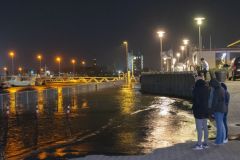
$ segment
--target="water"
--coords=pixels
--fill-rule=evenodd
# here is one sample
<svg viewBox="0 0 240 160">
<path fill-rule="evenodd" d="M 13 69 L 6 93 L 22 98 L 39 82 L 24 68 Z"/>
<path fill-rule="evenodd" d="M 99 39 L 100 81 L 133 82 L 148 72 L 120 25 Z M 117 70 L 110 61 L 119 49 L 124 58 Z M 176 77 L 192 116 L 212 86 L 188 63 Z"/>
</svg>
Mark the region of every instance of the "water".
<svg viewBox="0 0 240 160">
<path fill-rule="evenodd" d="M 144 154 L 149 153 L 156 149 L 172 145 L 190 140 L 196 139 L 193 116 L 187 111 L 183 110 L 179 107 L 183 100 L 178 99 L 149 95 L 142 95 L 139 91 L 138 86 L 128 86 L 118 88 L 101 90 L 101 91 L 76 94 L 70 96 L 62 94 L 62 87 L 58 88 L 58 93 L 57 100 L 45 102 L 41 97 L 41 92 L 38 93 L 38 105 L 21 105 L 15 108 L 11 105 L 9 114 L 2 113 L 0 119 L 0 134 L 1 152 L 9 159 L 44 159 L 49 158 L 53 159 L 78 157 L 93 154 L 118 155 L 127 155 Z"/>
</svg>

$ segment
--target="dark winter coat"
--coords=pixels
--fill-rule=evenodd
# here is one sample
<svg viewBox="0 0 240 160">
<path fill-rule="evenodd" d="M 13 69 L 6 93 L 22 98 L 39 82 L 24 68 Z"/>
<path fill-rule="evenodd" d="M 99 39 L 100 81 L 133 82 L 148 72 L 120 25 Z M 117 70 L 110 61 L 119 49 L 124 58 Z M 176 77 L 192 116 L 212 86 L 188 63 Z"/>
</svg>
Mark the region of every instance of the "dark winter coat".
<svg viewBox="0 0 240 160">
<path fill-rule="evenodd" d="M 192 106 L 194 117 L 198 119 L 204 119 L 209 117 L 208 110 L 208 99 L 209 91 L 208 86 L 207 86 L 205 81 L 201 79 L 200 79 L 196 81 L 194 88 L 192 94 L 193 92 L 193 108 Z"/>
<path fill-rule="evenodd" d="M 228 108 L 230 100 L 230 95 L 227 89 L 227 88 L 226 84 L 222 83 L 221 84 L 222 87 L 225 91 L 225 103 L 227 108 L 227 112 L 228 112 Z"/>
<path fill-rule="evenodd" d="M 211 110 L 212 112 L 216 112 L 227 113 L 227 107 L 225 101 L 225 92 L 224 88 L 222 88 L 220 83 L 215 79 L 212 79 L 210 82 L 210 86 L 214 88 L 213 98 L 212 101 Z"/>
</svg>

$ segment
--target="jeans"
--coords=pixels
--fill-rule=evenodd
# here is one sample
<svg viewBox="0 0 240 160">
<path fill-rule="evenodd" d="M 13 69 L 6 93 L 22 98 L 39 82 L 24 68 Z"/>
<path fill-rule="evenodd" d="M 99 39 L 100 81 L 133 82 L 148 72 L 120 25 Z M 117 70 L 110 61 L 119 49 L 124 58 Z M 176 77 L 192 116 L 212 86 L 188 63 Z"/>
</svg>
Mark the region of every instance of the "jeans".
<svg viewBox="0 0 240 160">
<path fill-rule="evenodd" d="M 225 139 L 225 128 L 223 122 L 224 113 L 219 112 L 215 112 L 214 115 L 216 123 L 216 127 L 217 131 L 215 143 L 218 144 L 223 144 L 223 140 Z"/>
<path fill-rule="evenodd" d="M 204 144 L 207 144 L 208 140 L 208 132 L 207 119 L 195 119 L 196 126 L 198 139 L 198 145 L 202 145 L 202 137 L 204 131 Z"/>
<path fill-rule="evenodd" d="M 227 118 L 227 113 L 224 113 L 223 121 L 225 130 L 225 134 L 226 132 L 224 139 L 225 141 L 228 137 L 228 131 Z"/>
</svg>

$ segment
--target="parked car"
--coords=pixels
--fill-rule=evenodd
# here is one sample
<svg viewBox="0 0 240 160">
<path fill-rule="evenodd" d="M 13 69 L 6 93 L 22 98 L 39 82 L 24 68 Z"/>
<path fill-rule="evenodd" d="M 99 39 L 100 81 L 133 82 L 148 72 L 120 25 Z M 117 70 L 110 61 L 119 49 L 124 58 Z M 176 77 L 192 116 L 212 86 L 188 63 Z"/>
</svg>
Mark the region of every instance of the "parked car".
<svg viewBox="0 0 240 160">
<path fill-rule="evenodd" d="M 240 78 L 240 57 L 237 57 L 233 59 L 229 68 L 228 73 L 228 79 L 230 80 L 232 79 L 234 81 L 239 78 Z"/>
</svg>

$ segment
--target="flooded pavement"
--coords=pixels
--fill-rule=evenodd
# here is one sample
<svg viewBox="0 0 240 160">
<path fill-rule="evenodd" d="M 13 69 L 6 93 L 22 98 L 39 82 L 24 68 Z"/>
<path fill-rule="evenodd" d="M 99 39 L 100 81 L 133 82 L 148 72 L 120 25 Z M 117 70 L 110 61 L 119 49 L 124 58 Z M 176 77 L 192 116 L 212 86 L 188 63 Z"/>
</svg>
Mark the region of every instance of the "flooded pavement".
<svg viewBox="0 0 240 160">
<path fill-rule="evenodd" d="M 140 93 L 138 86 L 125 87 L 101 90 L 101 91 L 76 94 L 70 96 L 62 94 L 62 89 L 58 87 L 58 95 L 56 100 L 46 102 L 39 97 L 38 105 L 18 106 L 10 105 L 9 114 L 2 113 L 0 119 L 0 136 L 1 150 L 7 159 L 47 159 L 70 158 L 83 156 L 91 154 L 120 155 L 133 155 L 150 153 L 155 149 L 170 146 L 174 144 L 196 139 L 194 120 L 192 115 L 187 111 L 181 109 L 182 100 L 173 98 L 162 97 L 153 95 L 144 95 Z M 41 97 L 40 91 L 38 96 Z"/>
</svg>

